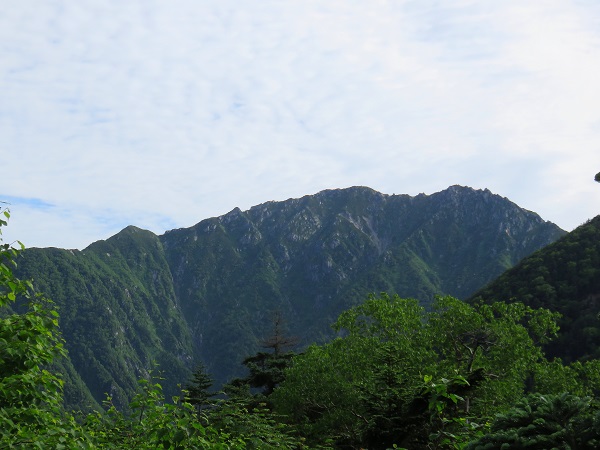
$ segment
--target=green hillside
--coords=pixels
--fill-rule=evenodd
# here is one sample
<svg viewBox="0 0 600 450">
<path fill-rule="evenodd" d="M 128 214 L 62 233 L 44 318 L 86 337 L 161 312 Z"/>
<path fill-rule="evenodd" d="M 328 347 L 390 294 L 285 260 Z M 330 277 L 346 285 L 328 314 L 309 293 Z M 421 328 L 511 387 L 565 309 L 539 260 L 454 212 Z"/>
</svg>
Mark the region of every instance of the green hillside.
<svg viewBox="0 0 600 450">
<path fill-rule="evenodd" d="M 57 303 L 61 316 L 60 323 L 70 360 L 94 398 L 100 402 L 107 393 L 111 395 L 116 405 L 126 406 L 137 386 L 138 377 L 147 376 L 154 363 L 158 364 L 165 376 L 172 380 L 181 380 L 187 377 L 194 356 L 189 331 L 177 307 L 170 273 L 158 238 L 150 232 L 130 227 L 108 240 L 95 243 L 83 251 L 52 249 L 27 249 L 19 265 L 20 276 L 34 279 L 37 287 Z M 85 394 L 67 389 L 65 396 L 67 405 L 79 405 Z M 167 387 L 167 393 L 176 393 L 174 382 Z"/>
<path fill-rule="evenodd" d="M 563 316 L 559 322 L 561 330 L 559 339 L 548 347 L 549 354 L 562 357 L 567 361 L 600 357 L 600 215 L 579 227 L 556 242 L 534 253 L 471 297 L 470 302 L 484 301 L 489 302 L 501 300 L 522 302 L 533 307 L 542 307 L 560 312 Z"/>
<path fill-rule="evenodd" d="M 112 238 L 94 243 L 82 251 L 51 249 L 27 249 L 19 265 L 18 276 L 30 279 L 60 307 L 61 326 L 70 360 L 65 362 L 65 371 L 72 362 L 66 399 L 68 404 L 79 404 L 92 396 L 98 403 L 109 392 L 117 405 L 125 405 L 134 392 L 137 378 L 146 375 L 155 362 L 163 372 L 166 395 L 177 391 L 177 384 L 186 380 L 197 363 L 202 362 L 219 384 L 245 373 L 240 361 L 260 348 L 259 342 L 270 332 L 272 314 L 277 311 L 285 320 L 291 334 L 300 337 L 300 346 L 329 341 L 335 335 L 330 326 L 342 311 L 362 303 L 369 292 L 384 292 L 417 299 L 427 308 L 439 293 L 465 298 L 528 255 L 565 234 L 558 227 L 488 191 L 455 186 L 433 195 L 387 195 L 362 187 L 327 191 L 297 199 L 262 204 L 245 211 L 236 209 L 223 216 L 204 220 L 192 227 L 170 231 L 161 236 L 130 226 Z M 84 384 L 90 392 L 81 392 Z"/>
</svg>

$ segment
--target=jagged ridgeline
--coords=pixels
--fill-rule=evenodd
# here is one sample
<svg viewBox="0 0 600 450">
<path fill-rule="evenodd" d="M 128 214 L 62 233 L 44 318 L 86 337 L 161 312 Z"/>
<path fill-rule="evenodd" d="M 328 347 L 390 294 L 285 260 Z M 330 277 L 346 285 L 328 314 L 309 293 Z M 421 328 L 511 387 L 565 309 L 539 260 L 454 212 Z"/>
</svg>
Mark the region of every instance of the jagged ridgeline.
<svg viewBox="0 0 600 450">
<path fill-rule="evenodd" d="M 563 316 L 559 323 L 561 329 L 559 338 L 547 346 L 548 356 L 558 356 L 567 362 L 600 358 L 600 216 L 597 216 L 554 243 L 536 252 L 524 259 L 516 266 L 472 296 L 470 302 L 518 301 L 536 308 L 542 307 L 560 312 Z"/>
<path fill-rule="evenodd" d="M 19 265 L 19 277 L 33 277 L 37 286 L 60 306 L 62 330 L 70 357 L 63 365 L 68 375 L 67 400 L 71 407 L 89 401 L 90 395 L 99 402 L 107 392 L 122 406 L 134 391 L 137 377 L 144 376 L 154 360 L 163 372 L 166 394 L 177 391 L 176 384 L 186 382 L 195 363 L 201 360 L 219 383 L 243 374 L 241 360 L 259 350 L 259 341 L 269 335 L 275 311 L 286 319 L 289 333 L 299 337 L 302 345 L 328 340 L 333 334 L 329 326 L 342 311 L 364 300 L 367 293 L 384 291 L 415 298 L 427 305 L 437 293 L 466 298 L 526 256 L 561 237 L 565 231 L 489 191 L 454 186 L 433 195 L 385 195 L 364 187 L 322 191 L 315 195 L 279 202 L 269 202 L 244 211 L 236 209 L 221 217 L 207 219 L 190 228 L 172 230 L 161 236 L 130 226 L 106 241 L 98 241 L 84 250 L 27 249 Z"/>
</svg>

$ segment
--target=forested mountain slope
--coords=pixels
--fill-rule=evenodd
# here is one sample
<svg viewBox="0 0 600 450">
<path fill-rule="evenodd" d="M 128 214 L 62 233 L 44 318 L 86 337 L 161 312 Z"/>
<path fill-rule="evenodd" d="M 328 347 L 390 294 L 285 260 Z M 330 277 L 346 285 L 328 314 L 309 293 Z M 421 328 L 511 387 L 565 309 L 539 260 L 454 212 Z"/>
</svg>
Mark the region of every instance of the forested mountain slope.
<svg viewBox="0 0 600 450">
<path fill-rule="evenodd" d="M 193 350 L 189 330 L 178 308 L 170 273 L 160 241 L 153 233 L 129 226 L 111 239 L 94 243 L 83 251 L 53 249 L 27 249 L 19 266 L 19 273 L 34 279 L 36 286 L 59 305 L 60 324 L 70 359 L 84 383 L 98 402 L 102 401 L 107 393 L 111 395 L 116 405 L 123 406 L 128 402 L 139 378 L 146 375 L 156 361 L 165 377 L 174 381 L 165 384 L 168 393 L 175 393 L 175 384 L 187 378 L 193 358 Z M 78 404 L 85 396 L 68 385 L 64 397 L 68 404 Z"/>
<path fill-rule="evenodd" d="M 241 373 L 240 360 L 258 350 L 260 340 L 270 333 L 272 315 L 276 310 L 286 319 L 290 333 L 301 337 L 301 345 L 327 340 L 333 335 L 329 326 L 341 312 L 363 300 L 368 292 L 388 292 L 418 299 L 427 306 L 438 293 L 465 298 L 526 256 L 565 235 L 558 227 L 488 191 L 455 186 L 433 195 L 385 195 L 364 187 L 324 191 L 315 195 L 279 202 L 269 202 L 244 211 L 236 209 L 221 217 L 207 219 L 190 228 L 169 231 L 161 236 L 130 226 L 109 240 L 96 242 L 84 250 L 28 249 L 19 264 L 18 276 L 34 278 L 36 285 L 60 306 L 61 326 L 72 365 L 97 401 L 108 391 L 121 406 L 130 396 L 138 377 L 145 375 L 154 360 L 164 372 L 166 393 L 176 390 L 176 384 L 185 381 L 196 362 L 203 361 L 219 383 Z M 73 385 L 69 399 L 74 404 L 86 397 Z"/>
<path fill-rule="evenodd" d="M 532 254 L 473 296 L 469 301 L 519 301 L 534 307 L 544 307 L 561 313 L 563 317 L 560 321 L 561 331 L 558 339 L 548 347 L 550 356 L 559 356 L 567 360 L 600 358 L 600 217 L 599 215 L 554 243 Z"/>
</svg>

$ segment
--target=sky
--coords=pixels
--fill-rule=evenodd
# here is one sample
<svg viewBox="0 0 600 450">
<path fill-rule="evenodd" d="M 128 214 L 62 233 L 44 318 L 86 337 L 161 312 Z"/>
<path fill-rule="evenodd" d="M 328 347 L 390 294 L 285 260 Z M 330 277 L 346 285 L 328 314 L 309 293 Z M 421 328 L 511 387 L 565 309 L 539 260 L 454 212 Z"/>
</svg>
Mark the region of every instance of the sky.
<svg viewBox="0 0 600 450">
<path fill-rule="evenodd" d="M 600 185 L 593 180 L 600 167 L 600 7 L 598 0 L 490 1 L 442 0 L 81 0 L 19 0 L 0 10 L 0 201 L 10 208 L 11 218 L 2 235 L 5 242 L 20 240 L 27 247 L 83 248 L 132 224 L 159 234 L 171 229 L 191 226 L 202 220 L 269 201 L 300 197 L 327 189 L 364 185 L 386 194 L 433 194 L 455 184 L 493 191 L 569 231 L 600 213 Z"/>
</svg>

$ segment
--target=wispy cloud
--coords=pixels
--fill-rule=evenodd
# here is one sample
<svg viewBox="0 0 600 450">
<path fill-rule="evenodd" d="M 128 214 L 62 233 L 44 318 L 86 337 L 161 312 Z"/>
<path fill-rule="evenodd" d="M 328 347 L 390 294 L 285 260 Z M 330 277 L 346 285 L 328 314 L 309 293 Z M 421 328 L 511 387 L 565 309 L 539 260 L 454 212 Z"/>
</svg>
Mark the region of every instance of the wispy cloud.
<svg viewBox="0 0 600 450">
<path fill-rule="evenodd" d="M 36 199 L 54 207 L 43 210 L 30 203 L 24 212 L 14 211 L 11 231 L 27 244 L 81 247 L 129 223 L 161 232 L 168 227 L 191 225 L 204 218 L 270 200 L 299 196 L 327 188 L 361 184 L 389 193 L 430 193 L 456 183 L 490 189 L 570 229 L 599 212 L 600 191 L 591 179 L 600 168 L 600 94 L 595 78 L 600 69 L 600 6 L 593 1 L 528 3 L 417 0 L 360 2 L 303 0 L 284 2 L 269 0 L 245 4 L 231 0 L 196 2 L 185 0 L 166 3 L 56 0 L 45 2 L 24 1 L 5 9 L 0 17 L 0 149 L 3 163 L 3 190 L 9 196 Z M 101 217 L 114 217 L 107 225 Z"/>
<path fill-rule="evenodd" d="M 47 210 L 51 209 L 55 207 L 55 205 L 46 202 L 38 198 L 29 198 L 17 197 L 6 195 L 2 195 L 2 202 L 4 202 L 8 208 L 15 206 L 23 206 L 34 209 L 39 210 Z"/>
</svg>

